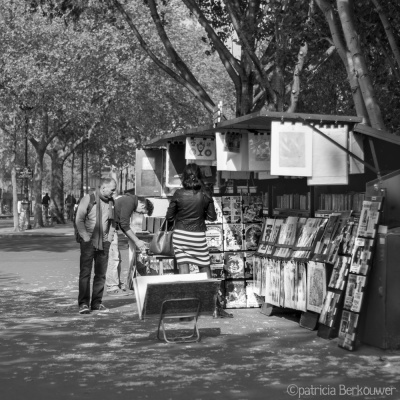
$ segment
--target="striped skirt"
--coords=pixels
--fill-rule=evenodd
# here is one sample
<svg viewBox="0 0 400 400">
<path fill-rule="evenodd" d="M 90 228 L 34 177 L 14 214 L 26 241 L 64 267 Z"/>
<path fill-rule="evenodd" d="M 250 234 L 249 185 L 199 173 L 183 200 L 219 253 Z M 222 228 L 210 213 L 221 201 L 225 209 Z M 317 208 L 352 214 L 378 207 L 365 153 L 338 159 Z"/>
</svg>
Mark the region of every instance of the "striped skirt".
<svg viewBox="0 0 400 400">
<path fill-rule="evenodd" d="M 194 232 L 175 229 L 173 235 L 173 245 L 177 262 L 178 265 L 186 263 L 190 264 L 194 264 L 200 267 L 210 266 L 210 257 L 206 239 L 205 232 Z"/>
</svg>

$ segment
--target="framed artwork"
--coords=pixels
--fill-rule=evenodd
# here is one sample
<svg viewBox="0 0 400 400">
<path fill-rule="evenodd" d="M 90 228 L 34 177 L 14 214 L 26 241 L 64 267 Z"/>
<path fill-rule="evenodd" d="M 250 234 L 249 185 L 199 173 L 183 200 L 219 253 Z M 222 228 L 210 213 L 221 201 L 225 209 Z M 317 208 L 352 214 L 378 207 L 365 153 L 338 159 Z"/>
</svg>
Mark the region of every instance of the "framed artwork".
<svg viewBox="0 0 400 400">
<path fill-rule="evenodd" d="M 238 134 L 241 135 L 216 132 L 215 136 L 217 160 L 217 171 L 249 171 L 248 142 L 248 136 L 246 132 Z M 240 137 L 240 143 L 238 141 Z"/>
<path fill-rule="evenodd" d="M 271 121 L 271 174 L 283 176 L 312 176 L 312 147 L 313 137 L 311 128 L 300 123 L 293 124 L 291 123 L 282 123 L 278 121 Z"/>
<path fill-rule="evenodd" d="M 213 161 L 216 160 L 216 146 L 214 138 L 186 137 L 186 147 L 185 158 L 188 160 L 194 160 L 198 161 L 205 160 L 209 160 Z"/>
<path fill-rule="evenodd" d="M 313 130 L 312 157 L 313 161 L 312 172 L 312 177 L 307 180 L 308 185 L 348 185 L 348 155 L 341 149 L 332 143 L 327 139 Z M 339 144 L 347 149 L 348 137 L 348 129 L 347 125 L 336 127 L 324 127 L 316 125 L 315 127 Z"/>
<path fill-rule="evenodd" d="M 257 133 L 248 132 L 249 154 L 249 171 L 270 171 L 271 165 L 271 136 L 267 134 L 261 133 L 255 134 Z"/>
</svg>

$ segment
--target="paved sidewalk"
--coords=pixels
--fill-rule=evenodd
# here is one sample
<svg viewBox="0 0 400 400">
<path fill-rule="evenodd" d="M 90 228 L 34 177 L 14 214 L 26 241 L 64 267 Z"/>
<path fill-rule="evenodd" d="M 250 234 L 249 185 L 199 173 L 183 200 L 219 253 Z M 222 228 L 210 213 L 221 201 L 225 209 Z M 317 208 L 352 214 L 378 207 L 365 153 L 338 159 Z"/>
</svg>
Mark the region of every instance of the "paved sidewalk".
<svg viewBox="0 0 400 400">
<path fill-rule="evenodd" d="M 3 220 L 0 226 L 0 237 L 5 236 L 54 236 L 70 236 L 74 235 L 74 230 L 72 221 L 67 221 L 66 224 L 53 224 L 55 225 L 31 229 L 23 231 L 15 232 L 13 226 L 13 219 L 7 219 L 7 224 Z M 4 224 L 8 225 L 5 227 L 3 227 Z"/>
<path fill-rule="evenodd" d="M 96 400 L 169 400 L 243 400 L 338 399 L 342 400 L 377 399 L 400 400 L 400 350 L 383 350 L 361 344 L 354 353 L 338 348 L 336 340 L 324 340 L 317 336 L 317 332 L 301 328 L 296 315 L 279 315 L 267 317 L 257 309 L 233 309 L 234 319 L 200 318 L 199 325 L 202 338 L 199 343 L 169 345 L 156 339 L 157 319 L 140 320 L 134 296 L 112 297 L 105 294 L 104 303 L 111 310 L 107 313 L 78 314 L 77 307 L 79 248 L 74 240 L 72 223 L 15 233 L 9 227 L 0 229 L 0 360 L 0 384 L 2 400 L 71 400 L 75 399 Z M 171 329 L 190 328 L 191 324 L 173 323 Z M 124 248 L 123 261 L 128 258 Z"/>
</svg>

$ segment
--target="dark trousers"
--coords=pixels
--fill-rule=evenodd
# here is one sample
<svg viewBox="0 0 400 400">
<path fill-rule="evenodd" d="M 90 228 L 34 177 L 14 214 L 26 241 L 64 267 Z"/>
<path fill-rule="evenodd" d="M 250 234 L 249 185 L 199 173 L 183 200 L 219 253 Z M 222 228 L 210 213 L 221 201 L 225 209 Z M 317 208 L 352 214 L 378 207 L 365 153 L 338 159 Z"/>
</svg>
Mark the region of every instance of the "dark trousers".
<svg viewBox="0 0 400 400">
<path fill-rule="evenodd" d="M 95 249 L 91 241 L 87 242 L 80 242 L 80 248 L 81 252 L 80 259 L 79 289 L 78 302 L 79 306 L 85 304 L 89 306 L 90 300 L 90 285 L 91 273 L 94 260 L 94 274 L 91 305 L 92 308 L 101 304 L 105 285 L 109 250 L 110 246 L 110 242 L 103 242 L 103 250 L 99 250 Z"/>
</svg>

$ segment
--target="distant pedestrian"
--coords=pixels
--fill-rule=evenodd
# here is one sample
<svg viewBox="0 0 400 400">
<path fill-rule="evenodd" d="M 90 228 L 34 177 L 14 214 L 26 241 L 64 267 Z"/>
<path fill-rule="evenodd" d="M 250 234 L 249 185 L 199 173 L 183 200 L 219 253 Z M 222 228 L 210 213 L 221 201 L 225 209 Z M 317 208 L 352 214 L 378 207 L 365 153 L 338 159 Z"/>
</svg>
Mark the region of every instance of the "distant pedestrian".
<svg viewBox="0 0 400 400">
<path fill-rule="evenodd" d="M 47 192 L 46 194 L 45 192 L 45 196 L 43 196 L 42 201 L 42 210 L 45 221 L 44 222 L 46 226 L 48 224 L 49 212 L 49 207 L 51 199 Z"/>
<path fill-rule="evenodd" d="M 67 214 L 67 219 L 73 221 L 74 210 L 75 206 L 77 203 L 76 199 L 73 194 L 68 194 L 68 195 L 65 201 L 66 208 Z"/>
<path fill-rule="evenodd" d="M 122 231 L 128 239 L 130 239 L 135 245 L 132 257 L 134 260 L 136 256 L 136 248 L 143 252 L 146 248 L 146 244 L 134 234 L 130 226 L 131 217 L 133 213 L 152 215 L 154 206 L 150 200 L 138 198 L 136 195 L 126 194 L 115 198 L 115 214 L 116 230 L 110 248 L 109 257 L 106 280 L 107 294 L 116 295 L 120 294 L 120 288 L 124 291 L 129 288 L 129 272 L 125 283 L 121 281 L 121 258 L 118 246 L 118 231 Z"/>
<path fill-rule="evenodd" d="M 90 307 L 92 311 L 107 311 L 106 307 L 102 304 L 110 244 L 114 232 L 109 230 L 112 225 L 114 206 L 113 195 L 116 189 L 116 181 L 111 178 L 101 179 L 100 185 L 95 194 L 95 202 L 88 213 L 91 195 L 87 194 L 81 200 L 79 204 L 76 216 L 76 223 L 77 229 L 81 238 L 80 247 L 80 253 L 79 293 L 78 297 L 79 313 L 84 314 L 90 313 Z M 92 296 L 90 300 L 90 281 L 94 262 L 94 275 L 92 292 Z"/>
</svg>

